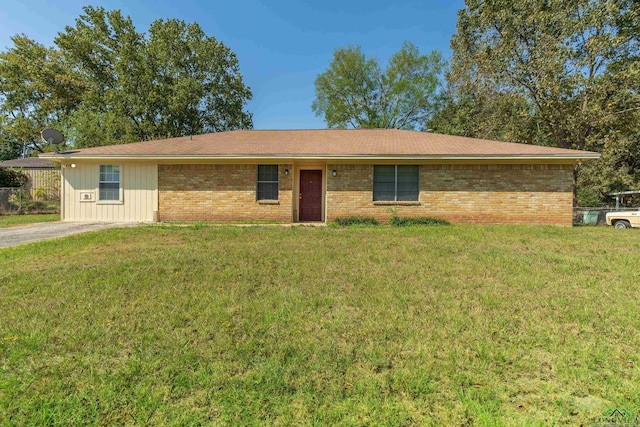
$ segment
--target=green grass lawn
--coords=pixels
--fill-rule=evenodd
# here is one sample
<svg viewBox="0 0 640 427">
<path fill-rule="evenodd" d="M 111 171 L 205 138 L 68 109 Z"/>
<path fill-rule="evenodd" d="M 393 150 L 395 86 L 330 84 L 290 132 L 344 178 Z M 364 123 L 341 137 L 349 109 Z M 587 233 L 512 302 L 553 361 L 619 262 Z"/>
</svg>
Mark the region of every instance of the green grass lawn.
<svg viewBox="0 0 640 427">
<path fill-rule="evenodd" d="M 60 221 L 60 214 L 25 214 L 23 215 L 0 215 L 0 228 L 4 228 L 18 225 L 22 225 L 31 223 L 35 223 L 56 221 Z"/>
<path fill-rule="evenodd" d="M 590 420 L 615 407 L 640 414 L 640 234 L 634 229 L 495 226 L 314 228 L 308 227 L 155 227 L 105 230 L 0 250 L 0 425 L 334 425 L 590 425 Z"/>
</svg>

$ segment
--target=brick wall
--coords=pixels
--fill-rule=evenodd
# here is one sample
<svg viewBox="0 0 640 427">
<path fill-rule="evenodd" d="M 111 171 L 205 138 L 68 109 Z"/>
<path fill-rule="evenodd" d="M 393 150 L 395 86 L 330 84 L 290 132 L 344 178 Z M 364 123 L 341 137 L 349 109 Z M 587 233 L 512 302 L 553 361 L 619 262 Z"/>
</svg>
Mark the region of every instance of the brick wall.
<svg viewBox="0 0 640 427">
<path fill-rule="evenodd" d="M 572 165 L 420 165 L 420 201 L 407 205 L 372 201 L 373 165 L 357 165 L 329 164 L 326 170 L 337 170 L 337 176 L 327 175 L 327 191 L 326 195 L 327 221 L 331 221 L 340 216 L 362 215 L 375 217 L 384 221 L 390 216 L 390 209 L 395 209 L 400 216 L 428 216 L 448 219 L 453 222 L 491 223 L 545 224 L 572 225 Z M 279 200 L 277 204 L 267 204 L 256 201 L 256 165 L 159 165 L 158 170 L 159 198 L 159 221 L 184 221 L 206 220 L 213 221 L 265 220 L 292 221 L 292 195 L 293 173 L 284 175 L 285 168 L 293 171 L 292 165 L 280 165 Z"/>
<path fill-rule="evenodd" d="M 292 221 L 292 174 L 284 175 L 285 168 L 292 170 L 291 165 L 280 165 L 279 199 L 277 204 L 256 201 L 257 165 L 182 164 L 174 165 L 158 164 L 159 207 L 158 220 L 163 221 L 230 221 L 253 220 Z"/>
<path fill-rule="evenodd" d="M 572 165 L 420 165 L 420 190 L 419 201 L 408 205 L 372 201 L 373 165 L 327 165 L 328 170 L 337 170 L 337 177 L 327 176 L 327 222 L 341 216 L 361 215 L 375 217 L 384 221 L 390 216 L 389 209 L 396 209 L 399 216 L 425 216 L 442 218 L 459 223 L 503 223 L 572 225 Z"/>
</svg>

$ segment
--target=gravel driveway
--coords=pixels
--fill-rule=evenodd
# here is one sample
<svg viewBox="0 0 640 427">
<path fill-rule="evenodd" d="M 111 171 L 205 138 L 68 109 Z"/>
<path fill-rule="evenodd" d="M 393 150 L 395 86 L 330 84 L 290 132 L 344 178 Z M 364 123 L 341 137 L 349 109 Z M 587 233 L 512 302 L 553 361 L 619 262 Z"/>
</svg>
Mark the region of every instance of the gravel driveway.
<svg viewBox="0 0 640 427">
<path fill-rule="evenodd" d="M 46 222 L 6 228 L 0 228 L 0 248 L 14 246 L 25 243 L 60 237 L 84 232 L 101 230 L 109 228 L 120 227 L 129 227 L 139 225 L 136 223 L 128 223 L 82 222 Z"/>
</svg>

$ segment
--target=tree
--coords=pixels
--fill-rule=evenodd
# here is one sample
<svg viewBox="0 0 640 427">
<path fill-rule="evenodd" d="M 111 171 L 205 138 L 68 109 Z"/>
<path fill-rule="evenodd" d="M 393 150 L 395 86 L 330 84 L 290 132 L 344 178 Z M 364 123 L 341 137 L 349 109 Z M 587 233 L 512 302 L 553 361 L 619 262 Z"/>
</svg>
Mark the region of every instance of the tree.
<svg viewBox="0 0 640 427">
<path fill-rule="evenodd" d="M 14 159 L 19 157 L 21 152 L 21 147 L 13 137 L 3 130 L 5 126 L 5 120 L 4 116 L 0 115 L 0 161 Z"/>
<path fill-rule="evenodd" d="M 14 153 L 23 147 L 43 152 L 44 144 L 40 138 L 40 131 L 47 127 L 62 127 L 65 119 L 80 104 L 84 92 L 83 83 L 69 65 L 58 49 L 46 47 L 22 35 L 12 37 L 14 47 L 0 54 L 0 142 L 9 152 Z"/>
<path fill-rule="evenodd" d="M 578 198 L 582 206 L 596 206 L 603 202 L 613 202 L 613 197 L 607 195 L 616 192 L 640 189 L 640 120 L 635 132 L 629 135 L 613 132 L 606 136 L 599 145 L 602 156 L 598 161 L 590 161 L 582 165 L 578 179 Z"/>
<path fill-rule="evenodd" d="M 18 171 L 12 169 L 6 168 L 0 168 L 0 187 L 20 187 L 24 185 L 28 180 L 28 176 Z"/>
<path fill-rule="evenodd" d="M 463 132 L 476 128 L 498 139 L 514 139 L 519 142 L 538 143 L 560 147 L 604 151 L 601 165 L 617 163 L 605 157 L 620 151 L 606 149 L 605 145 L 618 144 L 620 137 L 637 138 L 632 124 L 638 122 L 640 106 L 640 4 L 632 0 L 466 0 L 466 6 L 458 15 L 457 31 L 452 40 L 453 59 L 448 78 L 447 99 L 432 123 L 433 129 Z"/>
<path fill-rule="evenodd" d="M 323 116 L 328 128 L 381 128 L 424 129 L 434 109 L 444 63 L 439 52 L 433 51 L 427 55 L 421 55 L 417 47 L 406 41 L 398 52 L 392 56 L 386 69 L 382 70 L 378 62 L 371 58 L 367 59 L 359 47 L 352 47 L 337 49 L 328 69 L 318 76 L 315 82 L 316 98 L 311 106 L 317 116 Z"/>
<path fill-rule="evenodd" d="M 206 36 L 197 23 L 189 24 L 175 19 L 154 21 L 151 25 L 147 36 L 136 31 L 130 18 L 122 16 L 121 11 L 107 11 L 102 8 L 84 7 L 84 13 L 76 21 L 75 27 L 68 27 L 56 39 L 56 43 L 87 83 L 88 90 L 81 107 L 70 116 L 76 146 L 92 146 L 171 137 L 252 127 L 251 115 L 244 110 L 247 101 L 251 99 L 251 91 L 242 81 L 236 56 L 228 47 L 214 38 Z"/>
<path fill-rule="evenodd" d="M 84 13 L 76 21 L 75 26 L 66 28 L 55 40 L 57 47 L 46 47 L 22 35 L 13 37 L 14 46 L 0 54 L 0 154 L 13 157 L 24 146 L 43 152 L 48 149 L 40 139 L 40 131 L 48 126 L 62 130 L 70 144 L 78 147 L 104 145 L 252 127 L 251 114 L 245 111 L 246 102 L 251 99 L 251 90 L 243 83 L 236 55 L 226 46 L 212 37 L 206 36 L 199 26 L 174 19 L 153 21 L 147 34 L 137 32 L 130 18 L 123 16 L 119 10 L 107 11 L 102 8 L 84 7 Z"/>
<path fill-rule="evenodd" d="M 4 140 L 0 135 L 0 162 L 6 160 L 14 159 L 19 157 L 21 152 L 21 147 L 16 143 Z"/>
<path fill-rule="evenodd" d="M 464 88 L 452 90 L 449 86 L 441 96 L 435 113 L 429 123 L 429 127 L 438 133 L 458 135 L 475 138 L 498 140 L 521 143 L 535 143 L 541 145 L 554 145 L 548 137 L 541 119 L 526 97 L 517 93 L 504 93 L 487 88 Z"/>
</svg>

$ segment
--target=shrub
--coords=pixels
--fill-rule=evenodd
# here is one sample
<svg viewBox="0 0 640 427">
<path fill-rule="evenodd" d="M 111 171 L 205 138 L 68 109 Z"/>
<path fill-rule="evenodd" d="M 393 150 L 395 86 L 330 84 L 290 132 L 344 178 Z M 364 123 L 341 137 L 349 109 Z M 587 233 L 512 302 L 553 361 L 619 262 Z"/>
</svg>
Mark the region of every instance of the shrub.
<svg viewBox="0 0 640 427">
<path fill-rule="evenodd" d="M 18 171 L 6 168 L 0 168 L 0 187 L 21 187 L 27 182 L 28 178 L 26 175 Z"/>
<path fill-rule="evenodd" d="M 20 203 L 15 206 L 19 206 L 19 212 L 25 214 L 55 213 L 59 213 L 60 209 L 60 203 L 57 201 L 43 201 L 31 200 L 28 192 L 24 192 L 27 194 L 23 196 L 21 203 Z"/>
<path fill-rule="evenodd" d="M 375 218 L 371 217 L 363 217 L 353 216 L 351 217 L 339 217 L 335 219 L 335 223 L 342 226 L 359 225 L 379 225 L 379 221 Z"/>
<path fill-rule="evenodd" d="M 449 221 L 443 219 L 426 217 L 404 217 L 392 216 L 389 220 L 390 224 L 396 226 L 426 225 L 429 226 L 447 225 L 451 225 Z"/>
</svg>

